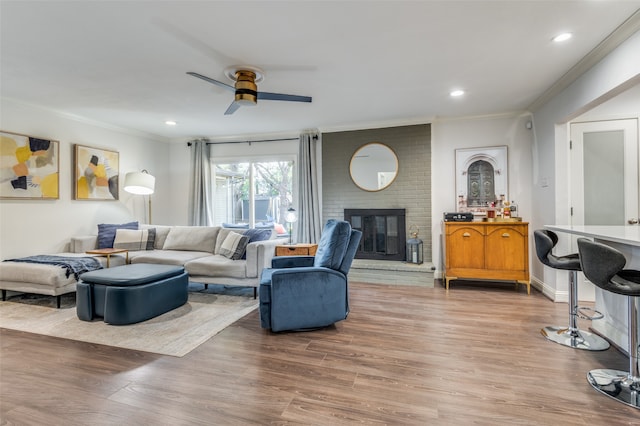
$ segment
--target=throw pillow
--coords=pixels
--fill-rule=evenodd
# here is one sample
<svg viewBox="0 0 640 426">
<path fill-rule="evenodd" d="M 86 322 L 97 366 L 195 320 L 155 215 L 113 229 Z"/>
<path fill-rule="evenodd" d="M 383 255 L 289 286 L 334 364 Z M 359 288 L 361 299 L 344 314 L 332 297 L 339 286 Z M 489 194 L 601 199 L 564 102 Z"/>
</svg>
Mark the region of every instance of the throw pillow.
<svg viewBox="0 0 640 426">
<path fill-rule="evenodd" d="M 120 229 L 116 230 L 116 234 L 113 246 L 114 248 L 125 249 L 132 251 L 147 250 L 153 250 L 155 241 L 156 231 L 155 227 L 148 229 L 138 230 Z"/>
<path fill-rule="evenodd" d="M 271 239 L 272 229 L 247 229 L 243 235 L 249 238 L 247 244 L 254 242 L 267 240 Z M 246 260 L 246 249 L 241 258 Z"/>
<path fill-rule="evenodd" d="M 288 235 L 288 233 L 284 226 L 282 224 L 276 223 L 274 224 L 274 228 L 277 234 L 280 235 Z"/>
<path fill-rule="evenodd" d="M 121 224 L 98 224 L 98 249 L 107 248 L 113 248 L 113 244 L 115 236 L 117 229 L 138 229 L 138 222 L 138 221 Z"/>
<path fill-rule="evenodd" d="M 163 249 L 164 244 L 168 235 L 168 234 L 172 227 L 171 226 L 159 225 L 140 224 L 140 229 L 152 229 L 152 228 L 156 230 L 155 235 L 155 239 L 154 248 L 158 250 Z"/>
<path fill-rule="evenodd" d="M 235 260 L 239 260 L 245 252 L 249 239 L 249 237 L 233 232 L 229 232 L 227 236 L 223 242 L 220 250 L 220 254 L 230 259 Z"/>
</svg>

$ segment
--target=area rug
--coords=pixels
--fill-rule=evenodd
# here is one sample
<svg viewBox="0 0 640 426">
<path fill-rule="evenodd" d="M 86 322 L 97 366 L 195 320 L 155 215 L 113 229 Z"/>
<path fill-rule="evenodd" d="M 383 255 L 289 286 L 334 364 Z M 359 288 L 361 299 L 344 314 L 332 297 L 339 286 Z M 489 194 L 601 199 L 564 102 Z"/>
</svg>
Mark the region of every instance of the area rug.
<svg viewBox="0 0 640 426">
<path fill-rule="evenodd" d="M 95 320 L 91 322 L 81 321 L 77 318 L 74 293 L 63 296 L 60 310 L 55 308 L 55 299 L 49 296 L 29 295 L 18 295 L 0 302 L 0 328 L 15 330 L 80 341 L 180 357 L 185 355 L 239 319 L 255 310 L 259 302 L 253 298 L 253 289 L 249 293 L 238 295 L 238 290 L 232 289 L 226 291 L 211 285 L 208 291 L 190 291 L 188 302 L 179 308 L 149 320 L 132 325 L 109 325 L 100 320 Z"/>
</svg>

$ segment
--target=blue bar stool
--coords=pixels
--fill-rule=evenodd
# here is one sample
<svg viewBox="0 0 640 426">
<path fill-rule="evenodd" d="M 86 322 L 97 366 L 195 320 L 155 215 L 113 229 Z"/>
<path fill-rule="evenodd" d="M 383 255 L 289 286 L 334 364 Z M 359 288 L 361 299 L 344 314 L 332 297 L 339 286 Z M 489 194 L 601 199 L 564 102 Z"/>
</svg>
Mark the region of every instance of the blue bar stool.
<svg viewBox="0 0 640 426">
<path fill-rule="evenodd" d="M 586 315 L 583 311 L 592 311 L 589 307 L 578 307 L 577 274 L 581 270 L 580 259 L 577 253 L 561 256 L 553 255 L 552 251 L 558 241 L 558 237 L 554 232 L 547 230 L 534 230 L 534 236 L 537 256 L 543 264 L 555 269 L 569 270 L 569 327 L 553 326 L 547 326 L 541 329 L 541 334 L 549 340 L 562 345 L 578 349 L 597 351 L 609 349 L 610 345 L 606 340 L 596 334 L 578 329 L 577 322 L 578 315 L 583 319 L 594 320 L 604 317 L 598 312 L 594 311 L 596 315 L 590 316 Z"/>
<path fill-rule="evenodd" d="M 640 408 L 640 377 L 638 361 L 638 312 L 640 308 L 640 270 L 623 269 L 626 264 L 626 260 L 623 254 L 615 248 L 583 238 L 577 239 L 582 268 L 585 275 L 592 283 L 604 290 L 626 296 L 628 300 L 628 314 L 629 372 L 607 369 L 594 369 L 587 374 L 587 378 L 592 387 L 598 391 L 620 402 L 636 408 Z"/>
</svg>

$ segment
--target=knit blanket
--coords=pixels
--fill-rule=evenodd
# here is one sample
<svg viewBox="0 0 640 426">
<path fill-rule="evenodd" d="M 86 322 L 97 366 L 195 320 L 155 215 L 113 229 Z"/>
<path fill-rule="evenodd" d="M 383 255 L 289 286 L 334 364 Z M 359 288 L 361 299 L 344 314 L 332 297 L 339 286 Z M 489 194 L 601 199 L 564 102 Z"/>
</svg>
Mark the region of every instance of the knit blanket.
<svg viewBox="0 0 640 426">
<path fill-rule="evenodd" d="M 66 278 L 73 274 L 75 279 L 79 281 L 79 275 L 86 272 L 98 269 L 102 269 L 100 262 L 96 259 L 92 257 L 68 257 L 48 255 L 38 255 L 21 258 L 9 259 L 4 261 L 30 263 L 45 264 L 57 266 L 66 269 Z"/>
</svg>

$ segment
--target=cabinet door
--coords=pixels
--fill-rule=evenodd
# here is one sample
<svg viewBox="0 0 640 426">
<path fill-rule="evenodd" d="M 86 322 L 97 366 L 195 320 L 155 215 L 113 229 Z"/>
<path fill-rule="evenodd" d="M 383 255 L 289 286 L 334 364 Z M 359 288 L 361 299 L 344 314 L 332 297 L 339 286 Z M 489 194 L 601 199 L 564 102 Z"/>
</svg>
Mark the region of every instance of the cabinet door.
<svg viewBox="0 0 640 426">
<path fill-rule="evenodd" d="M 519 225 L 509 226 L 491 227 L 487 229 L 486 244 L 486 265 L 487 269 L 501 271 L 525 271 L 527 266 L 527 231 L 525 226 Z"/>
<path fill-rule="evenodd" d="M 446 253 L 446 269 L 466 268 L 477 269 L 483 269 L 485 263 L 483 226 L 466 226 L 462 227 L 450 227 L 447 232 Z"/>
</svg>

